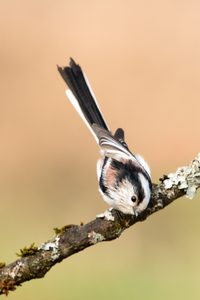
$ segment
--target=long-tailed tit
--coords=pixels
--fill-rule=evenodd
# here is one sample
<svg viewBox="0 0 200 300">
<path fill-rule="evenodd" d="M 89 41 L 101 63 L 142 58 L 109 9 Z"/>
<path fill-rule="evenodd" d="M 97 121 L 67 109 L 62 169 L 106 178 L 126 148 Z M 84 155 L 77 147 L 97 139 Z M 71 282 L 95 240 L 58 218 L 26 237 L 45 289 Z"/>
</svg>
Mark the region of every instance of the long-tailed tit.
<svg viewBox="0 0 200 300">
<path fill-rule="evenodd" d="M 102 156 L 100 160 L 97 163 L 97 173 L 99 184 L 99 189 L 105 201 L 112 207 L 126 214 L 137 215 L 147 207 L 150 200 L 152 184 L 151 186 L 150 170 L 148 165 L 142 157 L 131 153 L 124 139 L 124 131 L 120 128 L 118 128 L 113 136 L 103 117 L 98 105 L 94 94 L 89 84 L 87 79 L 80 66 L 71 58 L 69 66 L 57 68 L 69 88 L 66 92 L 66 94 L 70 101 L 82 118 L 92 133 L 100 147 Z"/>
</svg>

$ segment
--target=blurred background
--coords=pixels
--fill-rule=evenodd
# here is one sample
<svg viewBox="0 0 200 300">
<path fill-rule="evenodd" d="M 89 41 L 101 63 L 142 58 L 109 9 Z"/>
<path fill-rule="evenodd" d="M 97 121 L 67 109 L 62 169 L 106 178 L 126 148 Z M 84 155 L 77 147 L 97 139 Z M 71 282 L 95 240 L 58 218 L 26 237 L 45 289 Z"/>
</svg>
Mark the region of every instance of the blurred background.
<svg viewBox="0 0 200 300">
<path fill-rule="evenodd" d="M 150 164 L 154 183 L 162 175 L 173 171 L 179 166 L 188 164 L 200 150 L 199 128 L 200 94 L 200 5 L 198 1 L 181 0 L 170 1 L 94 0 L 26 1 L 9 0 L 0 2 L 0 83 L 1 87 L 0 132 L 0 228 L 1 232 L 0 261 L 10 262 L 16 259 L 16 252 L 34 242 L 39 245 L 53 236 L 53 228 L 72 223 L 88 222 L 107 208 L 98 192 L 96 176 L 96 161 L 99 156 L 98 148 L 89 132 L 65 96 L 66 87 L 56 68 L 57 63 L 64 67 L 72 56 L 85 70 L 105 116 L 113 130 L 120 126 L 124 128 L 129 146 L 136 153 L 142 154 Z M 200 299 L 200 222 L 199 218 L 200 200 L 199 193 L 193 201 L 182 197 L 164 210 L 126 231 L 118 240 L 97 245 L 71 257 L 55 267 L 42 279 L 28 282 L 9 295 L 9 299 L 57 299 L 61 300 L 98 299 L 184 299 Z"/>
</svg>

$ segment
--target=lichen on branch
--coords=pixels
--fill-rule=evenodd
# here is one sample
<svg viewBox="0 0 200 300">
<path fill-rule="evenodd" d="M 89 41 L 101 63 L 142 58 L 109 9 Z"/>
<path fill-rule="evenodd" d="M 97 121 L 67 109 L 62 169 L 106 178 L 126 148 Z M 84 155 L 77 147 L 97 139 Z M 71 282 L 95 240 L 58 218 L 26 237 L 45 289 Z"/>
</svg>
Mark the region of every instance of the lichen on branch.
<svg viewBox="0 0 200 300">
<path fill-rule="evenodd" d="M 130 215 L 126 215 L 114 209 L 109 210 L 102 214 L 98 215 L 95 219 L 84 225 L 67 225 L 60 229 L 55 229 L 55 236 L 51 239 L 45 242 L 40 247 L 36 247 L 33 243 L 30 247 L 25 247 L 20 250 L 20 258 L 10 264 L 0 263 L 0 294 L 8 294 L 8 292 L 14 290 L 24 282 L 37 278 L 42 278 L 55 264 L 72 255 L 98 243 L 105 241 L 110 241 L 119 237 L 123 231 L 138 222 L 146 220 L 150 215 L 162 209 L 177 199 L 184 195 L 190 198 L 195 196 L 196 191 L 200 186 L 200 153 L 198 156 L 192 161 L 188 167 L 178 168 L 176 172 L 168 175 L 164 175 L 159 184 L 153 184 L 151 200 L 147 209 L 137 216 Z"/>
</svg>

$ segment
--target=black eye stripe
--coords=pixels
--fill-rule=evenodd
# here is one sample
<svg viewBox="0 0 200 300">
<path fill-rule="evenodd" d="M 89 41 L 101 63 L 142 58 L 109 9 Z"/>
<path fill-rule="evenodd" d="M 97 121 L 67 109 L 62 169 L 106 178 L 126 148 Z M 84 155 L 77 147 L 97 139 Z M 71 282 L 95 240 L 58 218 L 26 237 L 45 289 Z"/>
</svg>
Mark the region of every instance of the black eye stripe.
<svg viewBox="0 0 200 300">
<path fill-rule="evenodd" d="M 139 179 L 137 188 L 138 200 L 138 204 L 142 202 L 145 196 L 144 190 L 141 184 L 140 180 Z"/>
<path fill-rule="evenodd" d="M 138 175 L 138 173 L 141 173 L 141 169 L 140 169 L 131 163 L 131 161 L 124 164 L 121 162 L 117 161 L 113 159 L 111 165 L 114 169 L 118 171 L 117 178 L 117 185 L 121 185 L 119 184 L 126 178 L 131 182 L 134 187 L 134 191 L 138 197 L 138 204 L 142 202 L 145 196 L 144 189 L 143 189 L 141 181 Z"/>
<path fill-rule="evenodd" d="M 104 184 L 103 176 L 103 172 L 101 172 L 101 177 L 100 175 L 99 183 L 100 189 L 101 189 L 103 193 L 108 194 L 108 192 L 107 188 Z M 104 160 L 102 168 L 102 171 L 105 165 L 108 160 L 107 156 Z"/>
</svg>

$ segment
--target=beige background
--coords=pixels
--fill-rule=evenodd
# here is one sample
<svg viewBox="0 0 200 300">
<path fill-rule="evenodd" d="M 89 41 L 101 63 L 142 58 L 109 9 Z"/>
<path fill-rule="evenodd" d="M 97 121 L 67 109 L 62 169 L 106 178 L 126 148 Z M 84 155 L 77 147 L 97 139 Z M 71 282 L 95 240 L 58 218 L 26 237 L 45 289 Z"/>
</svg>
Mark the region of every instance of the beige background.
<svg viewBox="0 0 200 300">
<path fill-rule="evenodd" d="M 71 223 L 86 222 L 107 208 L 98 193 L 95 166 L 98 155 L 98 148 L 87 129 L 71 106 L 64 94 L 66 88 L 56 69 L 56 64 L 65 65 L 71 55 L 83 67 L 89 78 L 105 117 L 113 130 L 120 126 L 124 128 L 129 146 L 134 152 L 142 154 L 150 164 L 154 182 L 158 181 L 159 176 L 175 170 L 177 166 L 187 164 L 200 150 L 199 130 L 200 98 L 200 7 L 199 1 L 112 1 L 67 0 L 53 1 L 23 1 L 0 1 L 0 81 L 1 85 L 0 134 L 0 205 L 1 209 L 0 222 L 1 238 L 0 261 L 12 262 L 20 248 L 30 245 L 33 241 L 38 245 L 53 235 L 52 228 Z M 125 232 L 120 239 L 91 248 L 73 257 L 52 269 L 44 279 L 26 283 L 14 293 L 10 294 L 10 299 L 67 299 L 71 300 L 90 299 L 200 299 L 200 264 L 199 257 L 200 247 L 199 196 L 193 201 L 182 198 L 168 208 L 152 217 L 147 222 L 139 224 Z"/>
</svg>

